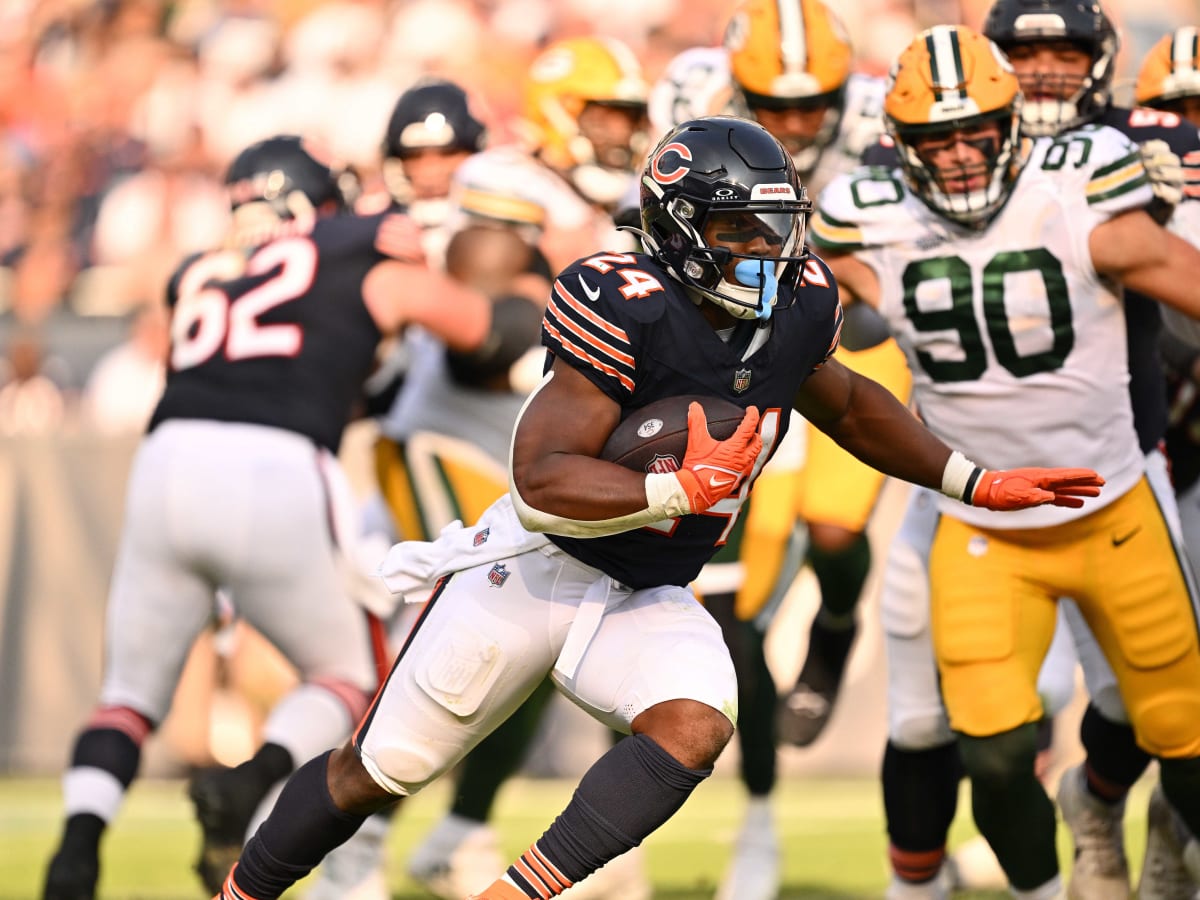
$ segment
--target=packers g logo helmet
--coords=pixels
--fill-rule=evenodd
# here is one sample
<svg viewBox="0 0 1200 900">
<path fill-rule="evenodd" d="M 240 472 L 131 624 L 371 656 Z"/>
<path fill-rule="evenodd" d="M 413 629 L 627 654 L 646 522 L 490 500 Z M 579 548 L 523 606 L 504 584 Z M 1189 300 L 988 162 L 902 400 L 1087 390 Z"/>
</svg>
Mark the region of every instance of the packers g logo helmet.
<svg viewBox="0 0 1200 900">
<path fill-rule="evenodd" d="M 748 0 L 738 8 L 725 29 L 724 43 L 729 55 L 732 80 L 749 112 L 766 123 L 771 121 L 768 111 L 825 108 L 815 133 L 793 128 L 784 134 L 777 125 L 775 135 L 787 146 L 799 171 L 806 175 L 815 169 L 825 148 L 835 140 L 842 116 L 846 83 L 850 73 L 852 52 L 845 29 L 824 0 Z"/>
<path fill-rule="evenodd" d="M 1138 104 L 1155 107 L 1188 97 L 1200 97 L 1200 27 L 1182 27 L 1160 39 L 1145 58 L 1137 79 L 1135 91 Z"/>
<path fill-rule="evenodd" d="M 912 191 L 935 212 L 966 225 L 981 227 L 1002 208 L 1027 157 L 1020 138 L 1022 97 L 1016 75 L 997 45 L 968 27 L 942 25 L 919 34 L 897 59 L 890 70 L 884 109 L 885 125 L 900 152 L 903 169 Z M 943 176 L 919 154 L 916 142 L 978 127 L 992 120 L 999 125 L 999 140 L 986 156 L 987 186 L 966 192 L 945 190 Z"/>
<path fill-rule="evenodd" d="M 614 166 L 603 159 L 590 138 L 581 131 L 579 120 L 587 104 L 596 104 L 626 108 L 640 115 L 646 112 L 649 88 L 638 59 L 624 43 L 612 38 L 589 36 L 567 39 L 554 43 L 535 59 L 528 70 L 524 94 L 526 127 L 532 142 L 545 162 L 560 171 L 569 172 L 581 193 L 596 202 L 605 203 L 614 198 L 594 196 L 589 186 L 596 181 L 596 192 L 604 193 L 601 176 L 603 170 L 619 169 L 621 177 L 620 194 L 628 187 L 648 143 L 644 128 L 635 134 L 620 166 Z M 589 167 L 587 172 L 576 172 L 582 167 Z"/>
<path fill-rule="evenodd" d="M 724 43 L 729 52 L 732 76 L 752 106 L 781 106 L 796 101 L 834 98 L 842 90 L 850 73 L 852 52 L 845 29 L 823 0 L 748 0 L 734 14 L 726 29 Z"/>
</svg>

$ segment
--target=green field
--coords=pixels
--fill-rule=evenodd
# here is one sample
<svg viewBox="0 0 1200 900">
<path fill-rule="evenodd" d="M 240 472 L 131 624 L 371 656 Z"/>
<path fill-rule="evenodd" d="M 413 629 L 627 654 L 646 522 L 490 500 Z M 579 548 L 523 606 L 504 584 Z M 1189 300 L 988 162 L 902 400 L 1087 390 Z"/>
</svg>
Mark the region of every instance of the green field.
<svg viewBox="0 0 1200 900">
<path fill-rule="evenodd" d="M 887 880 L 881 801 L 876 780 L 787 780 L 781 783 L 776 802 L 777 818 L 785 848 L 785 900 L 841 900 L 880 897 Z M 122 814 L 105 841 L 100 900 L 199 900 L 206 895 L 189 869 L 199 841 L 181 781 L 141 781 L 134 785 Z M 714 778 L 702 786 L 678 815 L 645 843 L 647 861 L 658 899 L 695 900 L 711 897 L 727 861 L 742 811 L 742 788 L 734 778 Z M 38 896 L 43 867 L 59 830 L 60 798 L 57 781 L 47 780 L 0 780 L 0 900 L 32 900 Z M 574 784 L 565 781 L 519 779 L 506 786 L 498 802 L 497 823 L 509 852 L 521 852 L 564 804 Z M 448 787 L 438 784 L 409 802 L 392 829 L 390 881 L 395 899 L 414 900 L 427 896 L 403 876 L 404 855 L 445 809 Z M 1144 840 L 1146 785 L 1139 785 L 1131 802 L 1127 825 L 1131 861 L 1139 861 Z M 952 846 L 972 835 L 965 794 L 951 839 Z M 1060 859 L 1069 860 L 1069 844 L 1060 826 Z M 977 892 L 963 897 L 1002 898 L 1006 892 Z M 302 897 L 298 889 L 287 896 Z"/>
</svg>

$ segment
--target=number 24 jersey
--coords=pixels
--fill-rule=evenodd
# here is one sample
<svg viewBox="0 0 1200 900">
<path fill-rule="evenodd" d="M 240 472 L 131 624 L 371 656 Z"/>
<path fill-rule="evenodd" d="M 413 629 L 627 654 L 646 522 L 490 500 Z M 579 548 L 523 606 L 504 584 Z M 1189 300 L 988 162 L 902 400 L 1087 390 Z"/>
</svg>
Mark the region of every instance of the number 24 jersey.
<svg viewBox="0 0 1200 900">
<path fill-rule="evenodd" d="M 799 386 L 836 349 L 842 318 L 835 280 L 820 259 L 808 259 L 800 287 L 794 292 L 783 286 L 775 310 L 768 323 L 742 322 L 728 342 L 722 340 L 678 281 L 668 275 L 648 256 L 635 253 L 604 253 L 581 259 L 564 270 L 555 281 L 543 324 L 542 343 L 561 361 L 574 367 L 623 408 L 622 417 L 656 400 L 679 395 L 698 394 L 724 398 L 744 408 L 755 405 L 763 416 L 760 426 L 764 448 L 757 465 L 761 468 L 786 432 L 789 411 Z M 552 536 L 553 541 L 581 560 L 633 588 L 691 582 L 731 532 L 749 488 L 749 479 L 739 492 L 700 515 L 689 515 L 611 536 L 583 539 Z"/>
</svg>

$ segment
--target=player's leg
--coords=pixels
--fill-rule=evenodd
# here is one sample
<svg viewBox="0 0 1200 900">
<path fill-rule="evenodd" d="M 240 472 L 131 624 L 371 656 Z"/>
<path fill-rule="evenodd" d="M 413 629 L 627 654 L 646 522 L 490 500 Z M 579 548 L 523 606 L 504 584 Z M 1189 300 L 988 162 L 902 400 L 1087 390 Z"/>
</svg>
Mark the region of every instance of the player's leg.
<svg viewBox="0 0 1200 900">
<path fill-rule="evenodd" d="M 911 489 L 903 519 L 889 549 L 882 579 L 880 602 L 888 666 L 888 739 L 883 759 L 881 776 L 892 879 L 886 895 L 889 900 L 939 900 L 947 896 L 943 868 L 948 830 L 955 815 L 961 770 L 956 745 L 941 701 L 936 666 L 929 631 L 928 555 L 938 523 L 937 498 L 931 491 Z"/>
<path fill-rule="evenodd" d="M 271 814 L 247 844 L 223 891 L 226 900 L 248 897 L 271 900 L 310 871 L 331 849 L 347 840 L 369 815 L 399 797 L 414 793 L 444 773 L 518 707 L 543 679 L 558 655 L 582 591 L 571 577 L 580 567 L 562 555 L 534 552 L 459 571 L 439 582 L 400 653 L 389 677 L 350 743 L 299 768 L 289 780 Z"/>
<path fill-rule="evenodd" d="M 166 499 L 175 485 L 170 478 L 171 434 L 150 436 L 139 451 L 130 476 L 123 533 L 111 584 L 106 623 L 105 670 L 98 706 L 76 740 L 63 781 L 65 820 L 63 833 L 47 871 L 42 900 L 77 900 L 94 897 L 99 870 L 99 846 L 105 828 L 115 817 L 138 770 L 143 742 L 165 717 L 190 648 L 214 615 L 212 587 L 189 570 L 168 536 L 180 522 L 171 521 Z M 192 506 L 188 512 L 201 519 L 205 511 Z"/>
<path fill-rule="evenodd" d="M 1056 817 L 1054 807 L 1036 776 L 1037 724 L 1044 714 L 1036 679 L 1056 627 L 1056 598 L 1068 584 L 1059 570 L 1032 547 L 1007 539 L 1006 533 L 981 531 L 952 518 L 943 517 L 930 556 L 931 622 L 944 700 L 972 789 L 973 812 L 977 827 L 989 842 L 1017 897 L 1050 898 L 1061 889 L 1055 845 Z M 1057 546 L 1046 557 L 1069 556 Z M 1070 570 L 1070 557 L 1059 563 L 1063 570 Z"/>
<path fill-rule="evenodd" d="M 202 830 L 202 846 L 197 869 L 208 890 L 216 891 L 248 835 L 248 827 L 271 788 L 304 762 L 342 743 L 363 713 L 379 681 L 378 665 L 384 658 L 382 630 L 351 597 L 349 542 L 356 536 L 352 501 L 337 460 L 293 435 L 260 428 L 250 440 L 257 444 L 272 440 L 270 473 L 259 472 L 247 486 L 248 509 L 253 519 L 253 538 L 233 532 L 212 560 L 230 589 L 236 613 L 261 633 L 296 667 L 302 681 L 273 707 L 264 725 L 262 744 L 250 759 L 234 767 L 215 766 L 196 773 L 188 787 Z M 254 459 L 251 444 L 234 449 Z M 230 435 L 227 444 L 241 439 Z"/>
<path fill-rule="evenodd" d="M 1103 538 L 1132 534 L 1127 540 L 1104 542 L 1106 552 L 1097 565 L 1098 576 L 1106 576 L 1121 602 L 1109 602 L 1107 597 L 1080 599 L 1080 609 L 1114 673 L 1138 745 L 1159 759 L 1163 796 L 1177 815 L 1181 864 L 1187 864 L 1187 850 L 1200 832 L 1200 667 L 1200 641 L 1197 637 L 1195 593 L 1188 568 L 1178 548 L 1178 534 L 1167 511 L 1144 482 L 1119 502 L 1126 517 L 1108 523 Z M 1141 760 L 1131 754 L 1128 764 L 1132 770 Z M 1136 568 L 1129 565 L 1131 558 L 1139 561 Z M 1200 865 L 1190 876 L 1200 877 Z"/>
<path fill-rule="evenodd" d="M 406 863 L 409 876 L 437 896 L 453 900 L 482 889 L 491 882 L 504 863 L 497 836 L 488 823 L 495 799 L 501 787 L 520 767 L 554 692 L 554 684 L 548 679 L 542 682 L 516 712 L 480 743 L 463 761 L 457 772 L 457 783 L 450 809 L 412 851 Z"/>
<path fill-rule="evenodd" d="M 705 607 L 719 624 L 736 671 L 738 698 L 738 720 L 737 735 L 740 752 L 740 776 L 748 795 L 746 814 L 735 842 L 733 858 L 717 890 L 717 900 L 769 900 L 777 896 L 781 874 L 780 844 L 774 821 L 770 797 L 776 782 L 776 757 L 775 726 L 777 699 L 774 681 L 765 659 L 763 634 L 756 621 L 742 621 L 735 613 L 736 593 L 705 595 Z"/>
<path fill-rule="evenodd" d="M 821 604 L 811 624 L 807 654 L 795 684 L 785 697 L 780 711 L 779 738 L 799 746 L 807 746 L 817 739 L 829 721 L 843 680 L 849 655 L 857 632 L 857 606 L 871 566 L 870 544 L 866 535 L 867 525 L 885 478 L 848 454 L 810 425 L 805 464 L 798 495 L 799 513 L 809 528 L 808 560 L 820 588 Z M 852 368 L 887 386 L 901 401 L 907 401 L 912 381 L 902 352 L 891 339 L 857 352 L 839 350 L 839 358 Z"/>
<path fill-rule="evenodd" d="M 527 702 L 465 758 L 459 768 L 452 808 L 416 846 L 405 862 L 410 876 L 430 892 L 443 897 L 459 898 L 485 886 L 504 863 L 496 836 L 487 823 L 496 796 L 503 783 L 517 770 L 529 747 L 554 688 L 549 682 L 538 688 Z M 455 517 L 471 523 L 507 489 L 503 467 L 466 442 L 423 431 L 402 444 L 381 437 L 375 451 L 376 475 L 396 530 L 410 540 L 431 540 Z M 390 628 L 397 641 L 401 641 L 408 627 L 401 621 Z"/>
<path fill-rule="evenodd" d="M 550 898 L 635 846 L 673 815 L 706 777 L 731 735 L 737 714 L 737 681 L 719 627 L 688 591 L 674 586 L 637 591 L 605 613 L 582 655 L 560 656 L 552 677 L 572 700 L 610 727 L 632 732 L 601 757 L 583 777 L 569 804 L 537 841 L 508 870 L 505 876 L 478 896 L 488 898 Z"/>
</svg>

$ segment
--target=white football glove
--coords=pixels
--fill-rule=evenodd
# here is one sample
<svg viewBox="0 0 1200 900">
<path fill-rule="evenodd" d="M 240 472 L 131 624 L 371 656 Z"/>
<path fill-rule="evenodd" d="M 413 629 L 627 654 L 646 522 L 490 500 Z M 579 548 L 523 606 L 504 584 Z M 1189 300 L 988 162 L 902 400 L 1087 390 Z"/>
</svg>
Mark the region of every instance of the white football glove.
<svg viewBox="0 0 1200 900">
<path fill-rule="evenodd" d="M 1183 197 L 1184 175 L 1181 160 L 1162 139 L 1153 139 L 1140 144 L 1141 159 L 1150 180 L 1152 189 L 1156 198 L 1172 207 L 1178 205 Z"/>
</svg>

